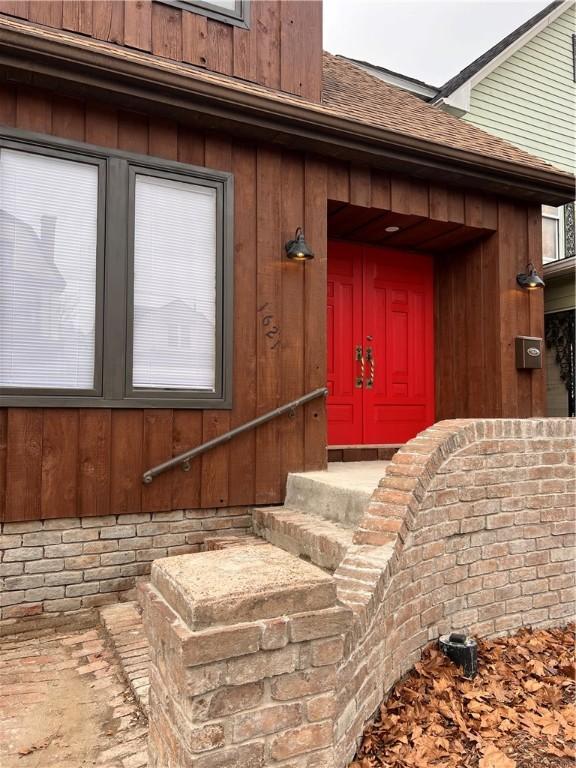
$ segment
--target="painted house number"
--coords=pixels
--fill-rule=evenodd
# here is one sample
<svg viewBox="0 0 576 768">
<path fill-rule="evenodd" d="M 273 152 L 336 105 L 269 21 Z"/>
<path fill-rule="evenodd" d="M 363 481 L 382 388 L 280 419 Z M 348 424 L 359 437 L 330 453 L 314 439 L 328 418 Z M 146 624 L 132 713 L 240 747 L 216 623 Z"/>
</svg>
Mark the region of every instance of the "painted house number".
<svg viewBox="0 0 576 768">
<path fill-rule="evenodd" d="M 269 341 L 268 345 L 271 350 L 275 349 L 281 344 L 280 330 L 279 326 L 275 324 L 275 318 L 269 303 L 267 302 L 258 308 L 258 314 L 260 317 L 262 327 L 265 335 Z"/>
</svg>

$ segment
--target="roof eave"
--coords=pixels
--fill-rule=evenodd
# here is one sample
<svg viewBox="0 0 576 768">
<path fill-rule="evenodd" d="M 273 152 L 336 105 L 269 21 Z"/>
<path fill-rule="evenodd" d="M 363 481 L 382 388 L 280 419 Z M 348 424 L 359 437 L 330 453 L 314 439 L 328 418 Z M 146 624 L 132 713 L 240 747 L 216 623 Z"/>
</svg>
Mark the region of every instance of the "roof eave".
<svg viewBox="0 0 576 768">
<path fill-rule="evenodd" d="M 212 120 L 248 126 L 253 136 L 255 129 L 268 140 L 286 144 L 288 137 L 302 148 L 345 159 L 353 160 L 437 180 L 439 171 L 451 183 L 540 203 L 559 205 L 574 199 L 574 179 L 567 174 L 519 165 L 402 134 L 318 110 L 308 103 L 297 104 L 269 97 L 265 94 L 236 89 L 205 78 L 195 77 L 193 68 L 172 67 L 164 60 L 161 66 L 152 56 L 128 51 L 108 44 L 88 44 L 74 35 L 0 18 L 0 62 L 12 71 L 23 72 L 28 81 L 33 77 L 64 82 L 71 88 L 91 89 L 119 99 L 122 104 L 135 103 L 160 105 L 184 113 L 199 113 Z"/>
</svg>

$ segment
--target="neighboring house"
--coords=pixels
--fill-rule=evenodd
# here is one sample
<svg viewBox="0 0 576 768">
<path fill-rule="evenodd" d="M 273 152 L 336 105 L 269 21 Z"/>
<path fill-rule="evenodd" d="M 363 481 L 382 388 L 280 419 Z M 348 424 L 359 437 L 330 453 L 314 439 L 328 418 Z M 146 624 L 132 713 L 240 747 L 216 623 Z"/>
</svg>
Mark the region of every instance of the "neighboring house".
<svg viewBox="0 0 576 768">
<path fill-rule="evenodd" d="M 19 279 L 11 334 L 0 359 L 0 511 L 6 521 L 68 518 L 72 527 L 91 515 L 96 529 L 110 524 L 110 516 L 132 515 L 117 536 L 132 537 L 151 513 L 158 515 L 117 587 L 147 570 L 153 557 L 198 549 L 211 531 L 249 525 L 251 506 L 283 501 L 287 472 L 325 468 L 328 447 L 352 446 L 362 451 L 403 442 L 439 419 L 477 417 L 525 417 L 545 414 L 544 371 L 516 368 L 515 336 L 543 336 L 543 293 L 522 290 L 515 277 L 541 256 L 540 205 L 561 206 L 572 199 L 573 176 L 322 49 L 321 2 L 142 0 L 135 2 L 0 2 L 0 50 L 4 76 L 0 85 L 0 209 L 21 220 L 2 225 L 0 283 L 10 291 L 12 264 L 37 264 L 37 282 Z M 326 385 L 330 394 L 245 434 L 193 461 L 188 473 L 172 469 L 148 485 L 141 482 L 144 471 Z M 175 510 L 193 510 L 185 544 L 154 534 L 154 524 Z M 34 329 L 23 311 L 55 293 L 49 327 Z M 284 246 L 301 226 L 313 259 L 289 260 Z M 94 596 L 79 591 L 58 609 L 96 604 Z M 307 250 L 302 243 L 290 246 L 292 256 Z M 38 344 L 50 330 L 50 345 Z"/>
</svg>

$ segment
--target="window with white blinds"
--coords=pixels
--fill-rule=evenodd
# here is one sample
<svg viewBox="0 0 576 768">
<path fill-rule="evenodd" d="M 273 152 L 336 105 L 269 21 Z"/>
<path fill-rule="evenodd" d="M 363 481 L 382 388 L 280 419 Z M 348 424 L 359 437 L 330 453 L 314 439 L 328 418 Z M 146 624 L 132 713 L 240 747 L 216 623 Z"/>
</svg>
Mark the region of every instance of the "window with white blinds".
<svg viewBox="0 0 576 768">
<path fill-rule="evenodd" d="M 94 386 L 98 191 L 98 169 L 96 165 L 23 151 L 1 148 L 0 153 L 0 387 L 47 390 L 91 390 Z"/>
<path fill-rule="evenodd" d="M 233 177 L 229 173 L 179 163 L 0 127 L 0 406 L 230 408 L 232 386 Z"/>
<path fill-rule="evenodd" d="M 135 388 L 151 389 L 215 391 L 216 261 L 216 228 L 217 206 L 215 189 L 181 181 L 136 174 L 134 195 L 133 340 L 132 383 Z"/>
</svg>

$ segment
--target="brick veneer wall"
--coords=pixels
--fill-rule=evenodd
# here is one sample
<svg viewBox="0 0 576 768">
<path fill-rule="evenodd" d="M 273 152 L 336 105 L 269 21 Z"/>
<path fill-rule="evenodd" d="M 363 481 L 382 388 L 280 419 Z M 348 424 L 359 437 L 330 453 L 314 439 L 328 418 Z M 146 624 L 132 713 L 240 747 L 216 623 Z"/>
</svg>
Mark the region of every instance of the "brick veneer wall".
<svg viewBox="0 0 576 768">
<path fill-rule="evenodd" d="M 574 615 L 574 444 L 576 422 L 566 419 L 443 421 L 408 443 L 395 456 L 373 497 L 350 549 L 334 575 L 339 603 L 330 609 L 287 616 L 279 608 L 276 622 L 255 622 L 213 627 L 207 632 L 191 632 L 161 596 L 146 613 L 153 660 L 151 686 L 151 766 L 205 768 L 276 766 L 295 768 L 344 768 L 352 757 L 366 721 L 370 719 L 390 686 L 417 661 L 424 646 L 444 631 L 463 628 L 482 637 L 528 625 L 541 626 L 563 623 Z M 206 596 L 210 595 L 210 574 L 206 574 Z M 275 625 L 274 641 L 265 639 Z M 339 619 L 331 622 L 331 610 Z"/>
<path fill-rule="evenodd" d="M 210 537 L 241 534 L 251 527 L 250 509 L 243 507 L 115 515 L 102 517 L 73 518 L 3 523 L 0 528 L 0 619 L 5 623 L 12 623 L 25 617 L 91 608 L 129 597 L 138 577 L 149 574 L 153 559 L 174 555 L 198 552 Z"/>
</svg>

